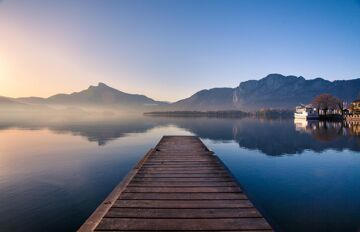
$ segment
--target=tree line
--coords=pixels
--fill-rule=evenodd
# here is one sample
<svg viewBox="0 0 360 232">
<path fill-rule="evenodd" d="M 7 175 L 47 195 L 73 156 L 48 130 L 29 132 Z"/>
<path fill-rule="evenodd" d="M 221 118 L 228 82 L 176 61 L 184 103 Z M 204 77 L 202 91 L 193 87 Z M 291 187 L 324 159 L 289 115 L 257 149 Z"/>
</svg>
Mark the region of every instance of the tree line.
<svg viewBox="0 0 360 232">
<path fill-rule="evenodd" d="M 312 106 L 316 108 L 319 114 L 321 109 L 323 111 L 325 118 L 326 116 L 328 111 L 331 110 L 339 110 L 342 116 L 344 116 L 346 110 L 346 106 L 344 102 L 341 99 L 330 94 L 325 93 L 317 96 L 311 101 Z"/>
</svg>

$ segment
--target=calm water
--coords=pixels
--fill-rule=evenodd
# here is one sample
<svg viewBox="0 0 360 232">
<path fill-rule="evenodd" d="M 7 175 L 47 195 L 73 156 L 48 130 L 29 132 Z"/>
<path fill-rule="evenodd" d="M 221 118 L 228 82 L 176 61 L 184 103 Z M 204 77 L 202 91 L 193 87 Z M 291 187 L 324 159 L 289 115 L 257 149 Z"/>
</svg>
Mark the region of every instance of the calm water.
<svg viewBox="0 0 360 232">
<path fill-rule="evenodd" d="M 252 200 L 269 220 L 281 231 L 360 231 L 360 125 L 342 125 L 338 123 L 317 123 L 295 122 L 291 120 L 223 119 L 189 118 L 168 118 L 136 117 L 106 120 L 82 120 L 73 118 L 48 120 L 27 120 L 9 117 L 0 121 L 0 231 L 75 231 L 145 153 L 158 142 L 162 135 L 198 135 L 223 161 L 230 169 Z"/>
</svg>

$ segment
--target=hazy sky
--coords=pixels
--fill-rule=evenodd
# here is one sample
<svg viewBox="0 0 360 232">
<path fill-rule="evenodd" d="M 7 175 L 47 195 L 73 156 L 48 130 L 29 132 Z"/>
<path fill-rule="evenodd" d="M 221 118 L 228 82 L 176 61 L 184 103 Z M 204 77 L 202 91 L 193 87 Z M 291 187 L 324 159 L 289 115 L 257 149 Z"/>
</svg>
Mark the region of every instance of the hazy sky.
<svg viewBox="0 0 360 232">
<path fill-rule="evenodd" d="M 337 79 L 351 79 L 360 77 L 360 0 L 318 1 L 314 0 L 284 1 L 252 0 L 244 1 L 166 0 L 160 1 L 80 0 L 56 1 L 42 0 L 0 0 L 0 95 L 16 97 L 33 95 L 45 97 L 60 92 L 68 93 L 81 90 L 102 81 L 125 92 L 145 94 L 158 100 L 167 100 L 171 101 L 186 97 L 201 89 L 216 87 L 235 87 L 242 81 L 250 79 L 259 79 L 270 73 L 301 75 L 308 79 L 321 77 L 332 80 Z"/>
</svg>

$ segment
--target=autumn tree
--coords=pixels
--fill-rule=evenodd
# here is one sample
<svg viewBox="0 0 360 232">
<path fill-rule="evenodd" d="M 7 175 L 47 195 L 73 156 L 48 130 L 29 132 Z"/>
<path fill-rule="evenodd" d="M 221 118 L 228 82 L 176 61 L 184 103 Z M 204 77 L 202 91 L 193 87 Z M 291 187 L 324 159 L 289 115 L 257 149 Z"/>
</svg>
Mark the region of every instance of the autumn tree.
<svg viewBox="0 0 360 232">
<path fill-rule="evenodd" d="M 312 105 L 317 108 L 318 112 L 320 111 L 318 110 L 323 110 L 324 114 L 325 117 L 326 115 L 328 110 L 337 108 L 337 98 L 329 94 L 325 93 L 326 94 L 321 94 L 315 97 L 312 102 Z"/>
<path fill-rule="evenodd" d="M 337 107 L 340 111 L 343 118 L 345 111 L 346 107 L 345 106 L 344 101 L 339 98 L 335 97 L 333 98 L 335 98 L 335 102 Z"/>
</svg>

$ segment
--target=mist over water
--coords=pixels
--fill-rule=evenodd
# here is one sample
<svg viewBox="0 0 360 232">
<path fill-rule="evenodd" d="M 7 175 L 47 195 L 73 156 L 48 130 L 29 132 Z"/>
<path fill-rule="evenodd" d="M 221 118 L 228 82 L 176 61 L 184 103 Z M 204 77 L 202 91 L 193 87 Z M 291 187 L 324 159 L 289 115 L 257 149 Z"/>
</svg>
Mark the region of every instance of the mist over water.
<svg viewBox="0 0 360 232">
<path fill-rule="evenodd" d="M 182 118 L 146 117 L 139 114 L 123 115 L 111 112 L 77 114 L 68 111 L 62 114 L 2 114 L 0 121 L 0 231 L 51 231 L 73 231 L 77 229 L 144 154 L 158 142 L 163 135 L 199 135 L 209 148 L 213 150 L 230 169 L 255 204 L 272 223 L 281 231 L 358 231 L 360 227 L 360 185 L 359 181 L 360 175 L 360 127 L 356 124 L 307 122 L 290 120 L 260 120 L 253 118 L 234 119 L 222 118 Z"/>
</svg>

